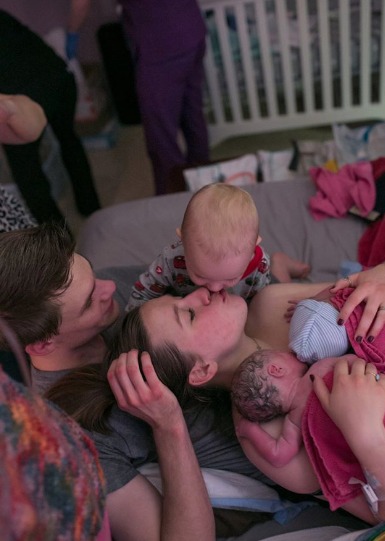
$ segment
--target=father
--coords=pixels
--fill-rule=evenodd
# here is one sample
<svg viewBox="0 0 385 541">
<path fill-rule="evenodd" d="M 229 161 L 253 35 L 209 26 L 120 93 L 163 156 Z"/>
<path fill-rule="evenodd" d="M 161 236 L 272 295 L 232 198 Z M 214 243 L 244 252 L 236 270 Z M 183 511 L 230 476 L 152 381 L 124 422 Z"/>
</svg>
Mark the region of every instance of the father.
<svg viewBox="0 0 385 541">
<path fill-rule="evenodd" d="M 96 442 L 107 479 L 109 494 L 107 502 L 113 537 L 117 540 L 130 538 L 147 540 L 163 538 L 172 539 L 210 539 L 213 532 L 212 512 L 196 457 L 200 466 L 234 471 L 256 477 L 262 477 L 246 458 L 232 433 L 221 433 L 214 428 L 214 418 L 207 412 L 194 418 L 188 427 L 193 436 L 193 448 L 182 413 L 173 395 L 157 379 L 148 358 L 146 372 L 148 387 L 141 393 L 144 382 L 139 369 L 136 353 L 131 353 L 130 377 L 135 393 L 131 412 L 146 421 L 151 427 L 137 419 L 130 418 L 122 411 L 120 423 L 132 423 L 132 449 L 127 450 L 130 456 L 141 457 L 141 463 L 158 459 L 161 468 L 165 490 L 163 500 L 153 486 L 137 471 L 138 461 L 133 461 L 131 471 L 125 478 L 105 466 L 117 460 L 120 450 L 113 438 L 104 438 Z M 0 236 L 0 312 L 12 326 L 30 357 L 34 385 L 41 391 L 46 389 L 63 374 L 74 367 L 101 361 L 108 346 L 108 341 L 119 318 L 120 310 L 116 297 L 116 283 L 110 279 L 96 278 L 88 261 L 74 251 L 74 244 L 66 230 L 55 224 L 44 224 L 27 230 L 5 233 Z M 125 306 L 137 269 L 108 269 L 103 276 L 117 274 L 119 289 L 118 301 Z M 115 433 L 119 434 L 119 427 L 114 427 Z"/>
</svg>

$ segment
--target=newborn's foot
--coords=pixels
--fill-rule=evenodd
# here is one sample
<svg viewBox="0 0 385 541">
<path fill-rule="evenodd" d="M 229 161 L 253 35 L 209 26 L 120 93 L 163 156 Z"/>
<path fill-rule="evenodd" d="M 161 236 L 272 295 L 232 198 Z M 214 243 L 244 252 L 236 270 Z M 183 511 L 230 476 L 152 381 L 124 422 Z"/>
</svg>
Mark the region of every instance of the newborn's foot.
<svg viewBox="0 0 385 541">
<path fill-rule="evenodd" d="M 284 283 L 290 282 L 294 279 L 304 279 L 308 276 L 311 269 L 310 265 L 298 260 L 294 259 L 282 252 L 274 252 L 271 257 L 271 273 L 279 282 Z"/>
</svg>

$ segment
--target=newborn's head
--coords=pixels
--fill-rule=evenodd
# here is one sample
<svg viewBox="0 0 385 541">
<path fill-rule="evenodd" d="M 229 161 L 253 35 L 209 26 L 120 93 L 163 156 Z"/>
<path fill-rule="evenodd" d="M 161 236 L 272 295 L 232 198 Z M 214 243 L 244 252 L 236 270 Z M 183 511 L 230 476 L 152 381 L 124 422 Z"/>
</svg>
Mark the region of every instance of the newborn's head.
<svg viewBox="0 0 385 541">
<path fill-rule="evenodd" d="M 233 403 L 241 415 L 250 421 L 265 422 L 283 414 L 284 413 L 280 397 L 280 393 L 272 378 L 267 371 L 267 367 L 275 353 L 273 350 L 263 350 L 254 352 L 243 361 L 235 373 L 232 382 L 231 394 Z"/>
</svg>

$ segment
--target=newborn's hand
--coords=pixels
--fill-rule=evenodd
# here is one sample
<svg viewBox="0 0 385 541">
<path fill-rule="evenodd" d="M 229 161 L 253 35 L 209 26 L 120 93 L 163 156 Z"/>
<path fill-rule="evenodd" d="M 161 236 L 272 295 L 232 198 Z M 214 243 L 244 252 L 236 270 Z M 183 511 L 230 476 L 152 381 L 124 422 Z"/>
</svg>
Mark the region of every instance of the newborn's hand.
<svg viewBox="0 0 385 541">
<path fill-rule="evenodd" d="M 301 302 L 298 300 L 289 300 L 288 302 L 289 306 L 287 308 L 285 313 L 284 314 L 284 318 L 289 324 L 291 320 L 298 302 Z"/>
<path fill-rule="evenodd" d="M 108 372 L 108 381 L 118 404 L 119 408 L 145 421 L 154 428 L 159 427 L 166 423 L 171 423 L 174 415 L 180 416 L 181 411 L 175 395 L 159 380 L 155 371 L 148 353 L 142 353 L 140 360 L 137 349 L 121 354 L 118 359 L 113 361 Z"/>
<path fill-rule="evenodd" d="M 236 434 L 238 438 L 243 437 L 247 437 L 248 430 L 250 429 L 250 425 L 253 425 L 254 423 L 249 421 L 239 413 L 239 412 L 233 405 L 232 412 L 233 420 L 235 428 Z"/>
<path fill-rule="evenodd" d="M 234 414 L 233 412 L 233 417 L 235 426 L 236 434 L 239 439 L 246 439 L 252 442 L 257 442 L 261 436 L 262 437 L 266 438 L 266 433 L 257 421 L 250 421 L 245 418 L 238 413 Z M 259 444 L 255 443 L 256 447 Z"/>
<path fill-rule="evenodd" d="M 238 438 L 245 438 L 250 439 L 250 437 L 254 431 L 254 426 L 258 424 L 255 422 L 248 421 L 248 420 L 240 416 L 239 420 L 235 423 L 236 434 Z"/>
</svg>

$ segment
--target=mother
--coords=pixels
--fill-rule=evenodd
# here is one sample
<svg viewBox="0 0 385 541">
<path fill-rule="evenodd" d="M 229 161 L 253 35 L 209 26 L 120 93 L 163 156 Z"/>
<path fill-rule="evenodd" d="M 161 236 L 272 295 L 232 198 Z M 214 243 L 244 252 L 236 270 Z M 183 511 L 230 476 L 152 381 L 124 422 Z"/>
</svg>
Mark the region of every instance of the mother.
<svg viewBox="0 0 385 541">
<path fill-rule="evenodd" d="M 127 315 L 119 338 L 110 357 L 121 356 L 112 364 L 108 374 L 108 379 L 120 407 L 128 411 L 132 411 L 133 372 L 138 369 L 138 360 L 131 354 L 120 354 L 133 348 L 149 352 L 160 379 L 173 390 L 183 405 L 188 403 L 193 391 L 198 388 L 216 387 L 229 390 L 234 371 L 242 360 L 258 347 L 272 347 L 278 349 L 288 349 L 287 325 L 282 315 L 288 298 L 314 294 L 322 286 L 316 285 L 304 288 L 293 284 L 289 288 L 286 284 L 268 287 L 260 293 L 248 312 L 246 304 L 241 298 L 223 293 L 210 294 L 206 289 L 200 289 L 183 299 L 167 296 L 148 302 L 139 309 L 134 310 Z M 114 400 L 103 374 L 97 366 L 83 368 L 83 382 L 79 373 L 70 376 L 71 380 L 63 381 L 50 395 L 87 428 L 99 430 L 107 418 Z M 260 463 L 259 468 L 281 485 L 288 486 L 293 478 L 303 478 L 305 482 L 301 486 L 301 491 L 311 492 L 319 485 L 310 471 L 304 472 L 302 463 L 299 471 L 299 463 L 292 463 L 289 469 L 279 473 L 279 479 L 269 464 Z M 368 439 L 364 442 L 358 437 L 355 446 L 356 455 L 360 458 L 363 454 L 362 445 L 368 450 Z M 377 425 L 372 428 L 378 442 L 384 430 Z M 368 472 L 373 470 L 369 452 L 368 458 L 362 465 Z M 84 378 L 91 384 L 87 395 Z M 82 403 L 79 408 L 79 393 L 80 389 Z M 96 388 L 98 384 L 102 387 L 104 394 Z M 271 429 L 280 430 L 276 423 Z M 148 365 L 148 358 L 144 355 L 144 362 Z M 385 487 L 385 479 L 380 480 Z"/>
<path fill-rule="evenodd" d="M 142 345 L 147 340 L 146 350 L 154 353 L 153 359 L 155 366 L 160 362 L 162 370 L 169 369 L 167 384 L 171 386 L 175 377 L 175 372 L 166 359 L 159 361 L 158 353 L 166 344 L 176 346 L 181 353 L 180 360 L 184 369 L 183 379 L 193 388 L 204 386 L 217 387 L 229 389 L 234 372 L 244 358 L 259 347 L 288 350 L 288 326 L 282 315 L 288 299 L 292 294 L 301 294 L 303 288 L 294 285 L 288 289 L 287 284 L 266 288 L 258 295 L 248 311 L 244 302 L 238 297 L 223 292 L 212 294 L 203 288 L 182 299 L 167 297 L 143 305 L 136 318 L 137 329 L 132 329 L 132 317 L 127 317 L 122 334 L 122 352 L 128 344 L 123 342 L 128 339 L 131 345 L 136 336 L 141 335 Z M 270 479 L 291 490 L 301 492 L 311 492 L 317 489 L 319 485 L 302 448 L 301 454 L 285 468 L 274 468 L 262 459 L 256 464 Z M 113 363 L 109 373 L 109 381 L 118 399 L 120 407 L 124 408 L 126 396 L 125 355 Z M 363 424 L 359 424 L 353 433 L 354 439 L 352 445 L 354 449 L 358 447 L 357 456 L 364 455 L 365 459 L 362 468 L 368 472 L 378 469 L 378 464 L 366 457 L 360 447 L 367 445 L 367 437 L 364 437 Z M 352 507 L 352 502 L 348 502 L 345 507 L 369 522 L 376 521 L 368 507 Z M 383 425 L 374 428 L 371 440 L 379 442 L 384 431 Z M 271 431 L 279 428 L 279 423 L 271 423 Z M 380 381 L 381 390 L 385 392 L 384 381 Z M 371 377 L 367 384 L 373 384 Z M 320 286 L 315 284 L 311 289 Z M 385 399 L 382 408 L 385 410 Z M 174 384 L 173 390 L 178 391 Z M 351 423 L 358 422 L 350 419 Z M 341 428 L 344 432 L 345 424 Z"/>
</svg>

